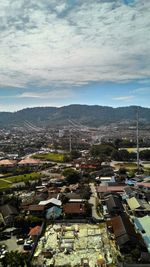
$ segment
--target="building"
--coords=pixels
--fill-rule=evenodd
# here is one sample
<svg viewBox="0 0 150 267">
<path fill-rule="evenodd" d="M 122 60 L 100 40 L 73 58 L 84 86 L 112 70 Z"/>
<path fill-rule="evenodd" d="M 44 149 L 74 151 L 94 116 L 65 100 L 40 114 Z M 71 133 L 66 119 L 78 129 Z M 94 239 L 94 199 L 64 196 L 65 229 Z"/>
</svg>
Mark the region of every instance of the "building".
<svg viewBox="0 0 150 267">
<path fill-rule="evenodd" d="M 19 213 L 15 207 L 11 205 L 7 204 L 6 205 L 2 205 L 0 208 L 0 211 L 3 217 L 4 221 L 7 226 L 9 226 L 13 225 L 14 219 Z"/>
<path fill-rule="evenodd" d="M 143 216 L 147 214 L 150 214 L 150 206 L 147 201 L 143 199 L 139 199 L 135 197 L 131 197 L 133 198 L 130 198 L 126 200 L 128 205 L 129 210 L 128 208 L 129 213 L 133 214 L 137 216 Z"/>
<path fill-rule="evenodd" d="M 114 232 L 116 242 L 122 252 L 126 252 L 126 253 L 131 251 L 131 249 L 135 248 L 137 243 L 139 243 L 139 239 L 138 235 L 135 230 L 134 226 L 126 214 L 122 214 L 122 215 L 114 217 L 111 220 L 107 221 L 107 224 L 108 228 L 112 228 L 113 234 Z"/>
<path fill-rule="evenodd" d="M 18 162 L 18 166 L 28 166 L 32 167 L 37 166 L 41 164 L 41 161 L 37 159 L 27 158 L 26 159 L 22 159 L 22 160 Z"/>
<path fill-rule="evenodd" d="M 62 204 L 63 203 L 59 200 L 55 198 L 52 198 L 47 200 L 41 201 L 40 200 L 39 205 L 41 205 L 45 207 L 46 209 L 53 206 L 58 206 L 59 208 Z"/>
<path fill-rule="evenodd" d="M 133 219 L 136 228 L 137 230 L 140 234 L 141 235 L 148 250 L 150 253 L 150 216 L 147 215 L 141 218 L 134 218 L 134 221 Z"/>
<path fill-rule="evenodd" d="M 63 211 L 64 215 L 68 215 L 72 217 L 84 217 L 86 214 L 86 207 L 84 203 L 80 203 L 80 202 L 78 203 L 70 202 L 63 205 Z"/>
<path fill-rule="evenodd" d="M 123 212 L 124 212 L 124 208 L 122 204 L 121 198 L 119 196 L 115 195 L 108 195 L 105 200 L 105 201 L 107 208 L 108 213 L 112 216 L 114 215 L 118 215 Z"/>
</svg>

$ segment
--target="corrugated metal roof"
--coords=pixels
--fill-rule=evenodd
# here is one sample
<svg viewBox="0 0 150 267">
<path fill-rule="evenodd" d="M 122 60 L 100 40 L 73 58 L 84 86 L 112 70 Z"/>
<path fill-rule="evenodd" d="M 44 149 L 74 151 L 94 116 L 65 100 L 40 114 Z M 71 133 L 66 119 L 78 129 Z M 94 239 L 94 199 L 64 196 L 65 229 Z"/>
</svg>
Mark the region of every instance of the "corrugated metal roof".
<svg viewBox="0 0 150 267">
<path fill-rule="evenodd" d="M 70 214 L 84 214 L 86 212 L 85 207 L 85 205 L 80 203 L 66 203 L 65 205 L 64 203 L 63 209 L 65 213 Z"/>
<path fill-rule="evenodd" d="M 98 186 L 96 189 L 97 192 L 99 193 L 114 192 L 120 192 L 124 191 L 124 189 L 126 185 L 122 186 Z"/>
<path fill-rule="evenodd" d="M 59 206 L 61 206 L 62 202 L 59 200 L 55 198 L 52 198 L 44 201 L 40 201 L 39 205 L 46 205 L 51 203 L 52 204 Z"/>
<path fill-rule="evenodd" d="M 147 215 L 141 218 L 135 218 L 134 221 L 136 228 L 138 229 L 142 236 L 149 252 L 150 252 L 150 216 Z"/>
<path fill-rule="evenodd" d="M 146 235 L 148 235 L 150 238 L 150 216 L 147 215 L 141 218 L 135 218 L 134 220 L 135 224 L 139 230 L 143 229 L 145 231 Z"/>
<path fill-rule="evenodd" d="M 134 197 L 127 199 L 127 202 L 131 210 L 134 210 L 140 208 L 140 204 L 136 198 Z"/>
<path fill-rule="evenodd" d="M 127 199 L 127 202 L 131 210 L 136 210 L 134 209 L 142 208 L 143 210 L 150 211 L 150 205 L 143 199 L 138 199 L 134 197 Z"/>
</svg>

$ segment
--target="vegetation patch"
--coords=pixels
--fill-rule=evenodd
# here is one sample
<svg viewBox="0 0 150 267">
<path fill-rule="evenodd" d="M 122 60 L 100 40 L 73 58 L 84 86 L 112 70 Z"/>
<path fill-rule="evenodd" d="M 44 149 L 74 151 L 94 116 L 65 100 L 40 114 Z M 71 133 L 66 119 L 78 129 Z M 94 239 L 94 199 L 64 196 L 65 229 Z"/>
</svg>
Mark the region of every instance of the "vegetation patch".
<svg viewBox="0 0 150 267">
<path fill-rule="evenodd" d="M 0 189 L 9 188 L 11 186 L 11 182 L 6 180 L 7 179 L 0 179 Z"/>
<path fill-rule="evenodd" d="M 31 180 L 35 180 L 41 178 L 42 174 L 37 172 L 31 172 L 33 173 L 19 175 L 15 176 L 11 176 L 4 179 L 0 179 L 0 189 L 5 188 L 6 188 L 10 187 L 13 183 L 26 182 Z"/>
<path fill-rule="evenodd" d="M 149 176 L 150 174 L 150 168 L 144 168 L 144 174 Z"/>
<path fill-rule="evenodd" d="M 135 154 L 137 152 L 137 148 L 135 147 L 131 147 L 127 148 L 122 148 L 125 149 L 130 153 L 134 152 Z M 150 150 L 150 147 L 141 147 L 140 146 L 139 151 Z"/>
<path fill-rule="evenodd" d="M 36 154 L 33 156 L 34 158 L 46 161 L 62 162 L 65 160 L 65 155 L 60 153 L 46 153 L 44 154 Z"/>
<path fill-rule="evenodd" d="M 130 162 L 121 162 L 123 163 L 119 163 L 115 164 L 115 167 L 118 168 L 126 168 L 128 170 L 136 169 L 137 165 L 136 163 Z"/>
<path fill-rule="evenodd" d="M 26 181 L 39 179 L 42 175 L 41 173 L 35 172 L 31 172 L 33 173 L 19 175 L 10 177 L 7 178 L 7 181 L 9 181 L 13 183 L 22 182 L 26 182 Z"/>
</svg>

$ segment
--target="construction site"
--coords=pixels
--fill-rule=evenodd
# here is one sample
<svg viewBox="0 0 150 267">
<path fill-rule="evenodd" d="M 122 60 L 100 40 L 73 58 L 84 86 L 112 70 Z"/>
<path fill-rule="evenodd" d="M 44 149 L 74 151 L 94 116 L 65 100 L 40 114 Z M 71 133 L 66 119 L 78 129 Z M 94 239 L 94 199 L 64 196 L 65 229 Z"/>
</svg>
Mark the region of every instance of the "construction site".
<svg viewBox="0 0 150 267">
<path fill-rule="evenodd" d="M 107 236 L 107 231 L 103 225 L 79 224 L 61 225 L 55 224 L 57 225 L 49 225 L 45 231 L 45 235 L 40 238 L 37 248 L 34 255 L 33 262 L 34 266 L 68 267 L 82 266 L 87 267 L 101 267 L 110 266 L 115 267 L 115 259 L 114 255 L 116 255 L 115 246 L 110 245 L 110 241 Z"/>
</svg>

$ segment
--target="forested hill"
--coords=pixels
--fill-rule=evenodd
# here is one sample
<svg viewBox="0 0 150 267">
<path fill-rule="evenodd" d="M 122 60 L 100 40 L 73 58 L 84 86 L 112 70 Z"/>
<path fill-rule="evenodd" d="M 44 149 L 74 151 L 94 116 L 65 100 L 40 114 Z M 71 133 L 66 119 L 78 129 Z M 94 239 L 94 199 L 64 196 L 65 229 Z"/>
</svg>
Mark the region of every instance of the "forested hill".
<svg viewBox="0 0 150 267">
<path fill-rule="evenodd" d="M 48 126 L 53 127 L 60 126 L 64 126 L 69 124 L 69 120 L 73 120 L 84 125 L 90 126 L 97 127 L 103 124 L 106 124 L 122 122 L 132 122 L 136 120 L 136 107 L 134 106 L 113 108 L 112 107 L 102 106 L 94 105 L 96 106 L 81 105 L 77 105 L 73 105 L 65 106 L 59 108 L 53 107 L 45 107 L 27 108 L 13 113 L 9 112 L 0 112 L 0 128 L 4 127 L 22 126 L 25 121 L 31 122 L 35 125 L 40 126 Z M 139 107 L 139 117 L 141 122 L 146 123 L 150 123 L 150 108 Z"/>
</svg>

